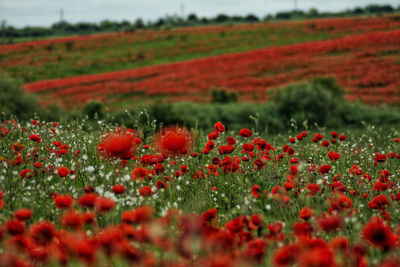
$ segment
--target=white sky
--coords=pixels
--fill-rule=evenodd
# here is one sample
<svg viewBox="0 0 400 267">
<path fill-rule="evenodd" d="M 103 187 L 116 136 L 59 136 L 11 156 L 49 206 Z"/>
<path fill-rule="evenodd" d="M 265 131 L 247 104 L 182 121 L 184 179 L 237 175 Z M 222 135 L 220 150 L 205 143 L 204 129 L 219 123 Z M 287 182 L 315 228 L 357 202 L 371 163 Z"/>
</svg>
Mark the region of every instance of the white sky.
<svg viewBox="0 0 400 267">
<path fill-rule="evenodd" d="M 115 21 L 120 21 L 124 19 L 132 21 L 140 17 L 146 21 L 157 19 L 166 15 L 181 14 L 181 5 L 184 5 L 184 14 L 195 13 L 199 16 L 203 16 L 210 17 L 220 13 L 224 13 L 230 15 L 245 15 L 251 13 L 261 17 L 269 13 L 275 14 L 278 11 L 285 11 L 294 9 L 294 0 L 0 0 L 0 20 L 6 20 L 8 25 L 12 25 L 18 27 L 29 25 L 34 26 L 48 26 L 60 20 L 60 10 L 64 9 L 64 17 L 67 22 L 98 22 L 104 19 L 109 19 Z M 307 10 L 314 7 L 321 11 L 337 11 L 373 3 L 384 4 L 390 4 L 395 7 L 400 6 L 400 0 L 298 0 L 298 9 Z"/>
</svg>

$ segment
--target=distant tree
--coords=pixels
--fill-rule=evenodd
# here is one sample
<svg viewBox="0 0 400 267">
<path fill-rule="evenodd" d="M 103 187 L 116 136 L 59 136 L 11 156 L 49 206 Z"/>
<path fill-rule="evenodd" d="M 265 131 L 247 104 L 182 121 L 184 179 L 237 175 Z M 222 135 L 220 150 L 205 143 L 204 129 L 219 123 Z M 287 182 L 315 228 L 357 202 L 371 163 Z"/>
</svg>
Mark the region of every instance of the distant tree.
<svg viewBox="0 0 400 267">
<path fill-rule="evenodd" d="M 319 16 L 319 12 L 316 8 L 312 8 L 307 12 L 307 16 L 311 17 L 315 17 Z"/>
<path fill-rule="evenodd" d="M 120 24 L 119 22 L 119 26 L 122 28 L 130 27 L 131 25 L 130 21 L 126 20 L 123 20 Z"/>
<path fill-rule="evenodd" d="M 249 14 L 245 17 L 245 21 L 250 22 L 258 22 L 259 20 L 259 18 L 253 14 Z"/>
<path fill-rule="evenodd" d="M 200 21 L 202 24 L 208 24 L 210 21 L 208 18 L 204 17 L 202 17 Z"/>
<path fill-rule="evenodd" d="M 134 27 L 137 29 L 143 29 L 145 26 L 143 20 L 141 18 L 137 18 L 139 19 L 136 19 L 134 23 Z"/>
<path fill-rule="evenodd" d="M 361 14 L 365 13 L 364 9 L 360 7 L 356 7 L 352 12 L 354 14 Z"/>
<path fill-rule="evenodd" d="M 390 5 L 383 5 L 381 8 L 382 12 L 387 13 L 391 13 L 395 11 L 395 9 Z"/>
<path fill-rule="evenodd" d="M 114 22 L 112 22 L 108 20 L 104 20 L 100 22 L 100 25 L 99 25 L 102 30 L 110 30 L 115 29 L 116 23 Z"/>
<path fill-rule="evenodd" d="M 389 13 L 394 12 L 394 8 L 390 5 L 382 5 L 382 6 L 374 4 L 372 4 L 367 6 L 366 6 L 365 10 L 369 13 Z"/>
<path fill-rule="evenodd" d="M 304 11 L 300 10 L 293 10 L 292 12 L 291 10 L 292 17 L 304 17 L 306 15 Z"/>
<path fill-rule="evenodd" d="M 216 22 L 219 23 L 223 23 L 228 21 L 230 17 L 228 15 L 224 14 L 218 14 L 215 19 Z"/>
<path fill-rule="evenodd" d="M 76 26 L 78 31 L 83 32 L 85 32 L 93 30 L 93 28 L 92 24 L 83 22 L 79 23 L 77 23 Z"/>
<path fill-rule="evenodd" d="M 65 21 L 62 21 L 52 24 L 51 28 L 54 30 L 58 31 L 62 31 L 66 30 L 66 29 L 70 24 L 67 22 Z"/>
<path fill-rule="evenodd" d="M 270 14 L 267 14 L 263 19 L 264 21 L 268 21 L 272 19 L 274 17 Z"/>
<path fill-rule="evenodd" d="M 292 13 L 290 12 L 279 12 L 276 14 L 276 18 L 279 19 L 291 19 L 292 15 Z"/>
<path fill-rule="evenodd" d="M 198 20 L 198 18 L 196 14 L 192 13 L 190 15 L 189 13 L 187 20 L 190 22 L 197 22 Z"/>
<path fill-rule="evenodd" d="M 164 25 L 165 24 L 165 20 L 163 18 L 159 18 L 153 25 L 153 26 L 158 27 L 160 27 Z"/>
</svg>

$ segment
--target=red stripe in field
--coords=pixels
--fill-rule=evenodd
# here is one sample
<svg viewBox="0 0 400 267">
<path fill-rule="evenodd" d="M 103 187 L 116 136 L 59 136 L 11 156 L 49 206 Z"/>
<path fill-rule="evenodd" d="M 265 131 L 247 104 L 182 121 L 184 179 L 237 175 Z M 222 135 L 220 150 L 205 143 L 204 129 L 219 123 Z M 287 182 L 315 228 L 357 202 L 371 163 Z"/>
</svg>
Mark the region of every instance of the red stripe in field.
<svg viewBox="0 0 400 267">
<path fill-rule="evenodd" d="M 169 96 L 173 99 L 207 101 L 209 97 L 209 90 L 213 87 L 222 87 L 240 92 L 241 100 L 252 101 L 264 101 L 267 97 L 266 91 L 270 88 L 284 85 L 294 81 L 300 81 L 319 75 L 328 75 L 337 77 L 340 84 L 347 90 L 349 100 L 358 98 L 370 102 L 385 101 L 396 102 L 400 101 L 398 96 L 400 65 L 398 58 L 398 52 L 400 48 L 400 30 L 383 32 L 370 33 L 325 41 L 312 42 L 257 50 L 253 51 L 219 56 L 130 70 L 113 72 L 95 75 L 87 75 L 54 80 L 37 82 L 24 85 L 28 91 L 41 93 L 48 98 L 68 106 L 72 103 L 76 105 L 95 98 L 107 102 L 114 101 L 109 97 L 118 94 L 123 94 L 139 92 L 147 96 L 152 96 L 161 94 Z"/>
</svg>

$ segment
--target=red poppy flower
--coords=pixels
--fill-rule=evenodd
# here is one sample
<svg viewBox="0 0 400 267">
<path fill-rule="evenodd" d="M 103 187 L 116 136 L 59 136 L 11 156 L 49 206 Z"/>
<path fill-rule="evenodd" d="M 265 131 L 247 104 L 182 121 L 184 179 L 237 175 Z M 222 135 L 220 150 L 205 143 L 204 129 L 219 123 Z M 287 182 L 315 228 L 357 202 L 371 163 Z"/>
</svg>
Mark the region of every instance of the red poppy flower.
<svg viewBox="0 0 400 267">
<path fill-rule="evenodd" d="M 374 160 L 377 162 L 384 163 L 386 160 L 386 156 L 387 155 L 383 154 L 376 153 Z"/>
<path fill-rule="evenodd" d="M 314 215 L 314 210 L 307 207 L 304 207 L 301 211 L 300 209 L 299 216 L 300 218 L 307 221 L 308 220 Z"/>
<path fill-rule="evenodd" d="M 73 201 L 73 199 L 70 195 L 64 194 L 66 195 L 56 195 L 54 198 L 54 202 L 57 208 L 61 209 L 64 208 L 68 208 L 72 205 Z"/>
<path fill-rule="evenodd" d="M 245 144 L 242 145 L 243 152 L 241 153 L 245 152 L 244 153 L 250 152 L 254 150 L 254 145 L 245 143 Z"/>
<path fill-rule="evenodd" d="M 289 245 L 278 248 L 275 252 L 273 257 L 273 261 L 276 266 L 283 267 L 290 266 L 294 264 L 298 255 L 300 250 L 298 246 L 293 244 L 294 245 Z"/>
<path fill-rule="evenodd" d="M 289 155 L 294 155 L 295 151 L 292 147 L 288 147 L 286 151 L 288 154 Z"/>
<path fill-rule="evenodd" d="M 325 138 L 320 134 L 319 133 L 315 133 L 315 137 L 317 141 L 319 141 Z"/>
<path fill-rule="evenodd" d="M 390 204 L 388 198 L 385 196 L 387 195 L 377 195 L 379 196 L 375 196 L 368 204 L 368 208 L 369 207 L 373 209 L 383 210 L 387 207 L 388 208 L 390 208 Z"/>
<path fill-rule="evenodd" d="M 179 127 L 169 127 L 160 131 L 156 136 L 154 140 L 155 145 L 153 146 L 160 152 L 169 155 L 176 156 L 180 156 L 188 154 L 193 144 L 194 140 L 194 136 L 190 131 L 185 128 Z"/>
<path fill-rule="evenodd" d="M 257 262 L 257 263 L 261 263 L 263 259 L 266 252 L 267 243 L 262 239 L 260 238 L 256 238 L 258 239 L 254 239 L 247 243 L 247 248 L 245 252 L 247 258 L 248 258 Z"/>
<path fill-rule="evenodd" d="M 251 137 L 252 135 L 252 131 L 249 129 L 244 128 L 239 131 L 239 136 L 244 137 Z"/>
<path fill-rule="evenodd" d="M 116 131 L 118 132 L 113 132 L 109 133 L 104 137 L 99 145 L 98 149 L 101 151 L 104 156 L 120 158 L 124 160 L 132 158 L 133 154 L 137 147 L 137 138 L 134 133 L 128 132 L 129 131 L 123 132 Z"/>
<path fill-rule="evenodd" d="M 319 173 L 322 174 L 326 174 L 330 172 L 328 171 L 330 171 L 332 167 L 330 165 L 326 164 L 319 167 Z"/>
<path fill-rule="evenodd" d="M 214 140 L 218 138 L 219 136 L 219 132 L 215 130 L 215 131 L 210 132 L 208 135 L 208 139 L 210 140 Z"/>
<path fill-rule="evenodd" d="M 143 187 L 139 189 L 139 194 L 143 197 L 147 197 L 152 195 L 152 190 L 150 186 L 143 186 Z"/>
<path fill-rule="evenodd" d="M 130 178 L 134 181 L 140 178 L 142 181 L 150 172 L 150 171 L 143 167 L 136 167 L 132 172 Z"/>
<path fill-rule="evenodd" d="M 298 259 L 299 266 L 306 267 L 304 266 L 325 267 L 332 267 L 337 266 L 334 259 L 334 255 L 331 250 L 326 247 L 317 247 L 316 245 L 316 247 L 312 249 L 300 254 L 298 258 Z"/>
<path fill-rule="evenodd" d="M 299 171 L 298 170 L 298 166 L 296 165 L 290 165 L 289 168 L 289 174 L 294 176 L 298 175 Z"/>
<path fill-rule="evenodd" d="M 114 185 L 112 188 L 114 193 L 117 194 L 123 194 L 125 190 L 125 186 L 123 185 Z"/>
<path fill-rule="evenodd" d="M 156 180 L 155 187 L 158 189 L 163 189 L 168 188 L 168 186 L 164 181 L 158 180 L 157 182 Z"/>
<path fill-rule="evenodd" d="M 21 209 L 17 210 L 14 214 L 14 217 L 19 220 L 23 221 L 27 221 L 27 220 L 31 219 L 33 212 L 29 209 Z"/>
<path fill-rule="evenodd" d="M 331 150 L 328 154 L 328 157 L 334 162 L 339 159 L 341 158 L 340 154 L 332 151 Z"/>
<path fill-rule="evenodd" d="M 40 135 L 31 134 L 29 137 L 30 140 L 35 142 L 39 143 L 41 142 L 41 138 Z"/>
<path fill-rule="evenodd" d="M 59 167 L 57 170 L 57 172 L 58 176 L 63 177 L 65 177 L 69 175 L 70 171 L 67 167 Z"/>
<path fill-rule="evenodd" d="M 253 197 L 257 198 L 261 198 L 260 192 L 261 192 L 260 186 L 257 184 L 256 184 L 251 188 L 251 192 L 253 196 Z"/>
<path fill-rule="evenodd" d="M 113 209 L 115 205 L 115 202 L 111 199 L 103 197 L 98 197 L 95 203 L 97 211 L 100 213 L 104 213 L 109 211 Z"/>
<path fill-rule="evenodd" d="M 364 228 L 362 233 L 364 238 L 368 241 L 373 245 L 382 249 L 387 250 L 393 248 L 397 242 L 398 238 L 392 231 L 390 227 L 384 224 L 383 220 L 377 217 L 373 217 L 370 221 Z"/>
<path fill-rule="evenodd" d="M 30 234 L 33 241 L 39 245 L 43 245 L 44 246 L 49 244 L 52 240 L 55 235 L 55 230 L 54 226 L 51 222 L 47 221 L 42 221 L 44 222 L 40 222 L 36 223 L 30 227 Z"/>
<path fill-rule="evenodd" d="M 320 228 L 326 232 L 329 232 L 337 230 L 341 227 L 341 221 L 339 217 L 337 216 L 326 216 L 325 213 L 322 217 L 317 220 L 317 223 Z"/>
<path fill-rule="evenodd" d="M 215 130 L 216 130 L 221 133 L 225 132 L 225 126 L 220 122 L 218 122 L 214 124 L 214 126 Z"/>
<path fill-rule="evenodd" d="M 207 211 L 202 214 L 202 218 L 204 222 L 210 222 L 215 219 L 217 218 L 217 216 L 218 210 L 215 208 L 213 208 Z"/>
<path fill-rule="evenodd" d="M 234 145 L 236 142 L 236 140 L 232 137 L 227 137 L 227 143 L 230 145 Z"/>
<path fill-rule="evenodd" d="M 25 229 L 24 223 L 19 220 L 15 219 L 14 219 L 6 222 L 5 227 L 7 231 L 10 235 L 19 235 L 24 233 Z"/>
<path fill-rule="evenodd" d="M 241 219 L 242 218 L 236 218 L 226 223 L 225 226 L 232 234 L 235 234 L 241 232 L 243 227 L 243 223 Z"/>
<path fill-rule="evenodd" d="M 324 140 L 321 144 L 321 146 L 326 147 L 328 147 L 330 143 L 329 142 L 328 140 Z"/>
<path fill-rule="evenodd" d="M 215 144 L 216 143 L 210 140 L 206 143 L 205 148 L 206 150 L 211 151 L 213 148 L 214 150 Z"/>
<path fill-rule="evenodd" d="M 340 211 L 344 210 L 348 210 L 351 208 L 352 208 L 353 203 L 351 199 L 349 197 L 339 193 L 337 196 L 332 199 L 331 200 L 331 209 L 334 210 Z"/>
<path fill-rule="evenodd" d="M 69 212 L 65 213 L 62 217 L 62 224 L 68 227 L 76 229 L 81 227 L 84 221 L 83 220 L 83 215 L 73 210 L 72 210 Z"/>
<path fill-rule="evenodd" d="M 78 201 L 79 205 L 80 205 L 87 208 L 93 208 L 95 205 L 97 199 L 97 195 L 93 193 L 87 193 L 79 198 Z"/>
<path fill-rule="evenodd" d="M 319 186 L 317 185 L 319 184 L 309 184 L 305 187 L 313 194 L 314 194 L 318 193 L 321 190 Z"/>
<path fill-rule="evenodd" d="M 307 222 L 296 222 L 298 223 L 294 223 L 292 227 L 293 227 L 293 234 L 297 236 L 310 236 L 313 230 L 312 225 Z"/>
<path fill-rule="evenodd" d="M 231 145 L 227 144 L 229 145 L 224 145 L 219 147 L 218 150 L 221 155 L 225 154 L 229 154 L 233 152 L 235 149 L 235 147 Z"/>
<path fill-rule="evenodd" d="M 23 170 L 22 170 L 20 174 L 22 178 L 31 178 L 32 176 L 32 169 L 25 169 Z"/>
</svg>

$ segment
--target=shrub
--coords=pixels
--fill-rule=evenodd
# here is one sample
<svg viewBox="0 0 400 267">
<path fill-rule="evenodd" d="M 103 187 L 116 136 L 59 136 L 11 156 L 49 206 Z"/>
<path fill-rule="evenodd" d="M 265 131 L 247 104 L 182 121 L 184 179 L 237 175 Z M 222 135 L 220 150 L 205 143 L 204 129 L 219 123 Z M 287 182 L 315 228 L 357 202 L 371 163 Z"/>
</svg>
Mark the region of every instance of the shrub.
<svg viewBox="0 0 400 267">
<path fill-rule="evenodd" d="M 5 119 L 9 118 L 13 116 L 21 120 L 28 120 L 34 117 L 34 113 L 42 113 L 43 111 L 39 105 L 37 99 L 35 95 L 26 93 L 20 86 L 19 82 L 15 81 L 10 77 L 4 74 L 0 74 L 0 115 L 1 119 Z"/>
<path fill-rule="evenodd" d="M 83 109 L 83 114 L 87 116 L 91 120 L 104 118 L 105 113 L 104 110 L 104 104 L 98 101 L 90 101 L 86 103 Z"/>
<path fill-rule="evenodd" d="M 316 123 L 320 125 L 325 125 L 325 123 L 333 118 L 337 119 L 338 111 L 338 104 L 344 101 L 343 97 L 344 93 L 340 87 L 336 85 L 334 79 L 320 77 L 310 82 L 292 85 L 273 91 L 270 98 L 272 102 L 275 102 L 279 116 L 284 120 L 283 124 L 290 127 L 290 120 L 294 119 L 298 122 L 302 122 L 306 120 L 311 124 Z"/>
<path fill-rule="evenodd" d="M 229 92 L 225 89 L 217 90 L 219 89 L 212 89 L 211 92 L 212 98 L 211 102 L 214 103 L 222 103 L 220 104 L 229 103 L 233 103 L 237 102 L 238 98 L 238 93 L 234 91 Z"/>
</svg>

